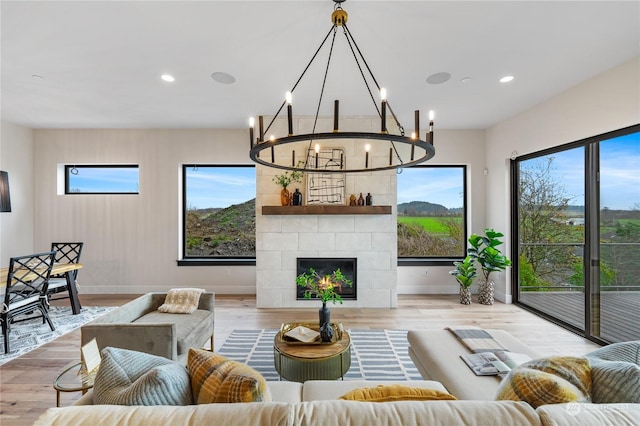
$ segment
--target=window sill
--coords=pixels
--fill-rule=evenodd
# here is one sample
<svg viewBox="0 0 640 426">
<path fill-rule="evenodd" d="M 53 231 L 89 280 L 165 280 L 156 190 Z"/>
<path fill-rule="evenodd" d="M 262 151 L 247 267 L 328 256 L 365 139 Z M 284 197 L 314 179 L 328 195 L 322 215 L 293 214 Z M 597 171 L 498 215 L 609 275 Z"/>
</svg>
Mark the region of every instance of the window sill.
<svg viewBox="0 0 640 426">
<path fill-rule="evenodd" d="M 185 258 L 177 260 L 177 266 L 255 266 L 256 262 L 255 258 L 223 258 L 219 259 L 207 258 Z"/>
</svg>

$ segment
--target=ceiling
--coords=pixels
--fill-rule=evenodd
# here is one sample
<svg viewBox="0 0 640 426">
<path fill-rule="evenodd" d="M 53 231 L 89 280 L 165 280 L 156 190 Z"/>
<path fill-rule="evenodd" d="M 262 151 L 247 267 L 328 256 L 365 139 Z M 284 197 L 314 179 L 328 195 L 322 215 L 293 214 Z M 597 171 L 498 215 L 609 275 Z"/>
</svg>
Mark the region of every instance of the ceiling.
<svg viewBox="0 0 640 426">
<path fill-rule="evenodd" d="M 249 115 L 273 115 L 328 32 L 333 1 L 9 1 L 1 1 L 1 111 L 3 120 L 34 128 L 247 128 Z M 349 14 L 348 27 L 381 86 L 387 89 L 389 103 L 407 129 L 413 127 L 413 110 L 420 109 L 425 124 L 428 109 L 436 112 L 436 128 L 463 129 L 487 128 L 640 54 L 640 1 L 378 1 L 350 0 L 342 5 Z M 339 29 L 320 114 L 331 115 L 334 99 L 340 99 L 340 114 L 358 116 L 375 115 L 375 109 Z M 323 50 L 293 94 L 294 115 L 315 115 L 327 54 Z M 441 84 L 427 84 L 427 77 L 440 72 L 450 73 L 452 78 Z M 225 72 L 236 78 L 234 84 L 221 84 L 210 77 L 215 72 Z M 160 79 L 162 73 L 172 73 L 176 80 L 171 84 Z M 509 74 L 516 78 L 510 83 L 499 83 L 499 78 Z"/>
</svg>

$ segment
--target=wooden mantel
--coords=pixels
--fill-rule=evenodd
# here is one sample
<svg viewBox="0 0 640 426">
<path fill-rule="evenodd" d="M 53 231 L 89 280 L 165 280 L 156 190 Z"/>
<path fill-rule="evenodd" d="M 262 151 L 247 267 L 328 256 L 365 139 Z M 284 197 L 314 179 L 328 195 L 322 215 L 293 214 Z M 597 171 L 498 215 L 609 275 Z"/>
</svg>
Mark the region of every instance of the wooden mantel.
<svg viewBox="0 0 640 426">
<path fill-rule="evenodd" d="M 310 205 L 308 206 L 262 206 L 262 214 L 265 215 L 361 215 L 365 214 L 370 215 L 374 215 L 391 214 L 392 206 L 353 206 L 331 205 Z"/>
</svg>

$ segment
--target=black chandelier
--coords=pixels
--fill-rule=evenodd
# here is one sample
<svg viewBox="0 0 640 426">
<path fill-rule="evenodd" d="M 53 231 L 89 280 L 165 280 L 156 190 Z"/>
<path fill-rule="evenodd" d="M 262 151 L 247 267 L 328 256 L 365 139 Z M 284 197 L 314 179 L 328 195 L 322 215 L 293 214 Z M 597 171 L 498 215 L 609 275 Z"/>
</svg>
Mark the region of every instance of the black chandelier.
<svg viewBox="0 0 640 426">
<path fill-rule="evenodd" d="M 341 4 L 344 0 L 333 0 L 335 4 L 331 18 L 332 26 L 300 76 L 290 91 L 286 93 L 285 99 L 265 129 L 263 116 L 258 117 L 258 135 L 255 137 L 255 120 L 252 116 L 249 121 L 250 131 L 250 157 L 254 162 L 269 167 L 293 171 L 345 173 L 378 171 L 405 168 L 424 162 L 434 157 L 435 151 L 433 144 L 433 111 L 429 111 L 429 127 L 424 141 L 420 139 L 420 111 L 414 111 L 414 132 L 408 137 L 386 98 L 386 90 L 381 88 L 347 26 L 348 13 L 342 9 Z M 339 28 L 341 28 L 380 119 L 380 132 L 340 132 L 339 127 L 339 100 L 334 100 L 333 132 L 315 132 L 336 36 Z M 292 94 L 331 35 L 331 44 L 315 116 L 312 133 L 293 134 Z M 288 135 L 280 138 L 272 135 L 264 139 L 286 105 L 287 111 Z M 357 159 L 347 159 L 341 144 L 344 140 L 358 143 L 358 147 L 364 151 L 364 157 L 356 155 Z M 399 134 L 390 133 L 387 128 L 387 109 L 397 126 Z M 377 104 L 365 72 L 366 72 L 380 94 L 380 109 Z"/>
</svg>

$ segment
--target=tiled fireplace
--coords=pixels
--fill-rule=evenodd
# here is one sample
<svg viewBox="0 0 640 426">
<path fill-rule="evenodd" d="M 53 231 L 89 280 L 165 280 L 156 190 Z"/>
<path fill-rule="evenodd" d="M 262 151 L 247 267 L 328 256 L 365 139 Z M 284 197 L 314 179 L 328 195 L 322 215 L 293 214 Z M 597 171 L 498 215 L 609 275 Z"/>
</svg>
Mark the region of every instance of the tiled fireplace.
<svg viewBox="0 0 640 426">
<path fill-rule="evenodd" d="M 280 189 L 272 180 L 274 175 L 281 174 L 283 170 L 257 165 L 256 170 L 257 188 L 256 209 L 256 298 L 258 308 L 285 308 L 318 307 L 318 302 L 314 300 L 298 300 L 295 279 L 297 275 L 297 262 L 299 258 L 356 258 L 357 299 L 344 299 L 344 306 L 357 307 L 397 307 L 397 247 L 396 176 L 395 171 L 388 171 L 372 173 L 353 173 L 345 175 L 345 199 L 349 199 L 349 194 L 372 193 L 374 206 L 393 206 L 382 214 L 376 212 L 350 215 L 348 211 L 337 214 L 300 209 L 295 215 L 270 212 L 263 213 L 263 206 L 280 206 Z M 347 161 L 361 161 L 354 153 L 346 152 Z M 306 185 L 292 184 L 290 190 L 298 188 L 305 194 Z M 372 128 L 380 123 L 372 121 Z"/>
</svg>

